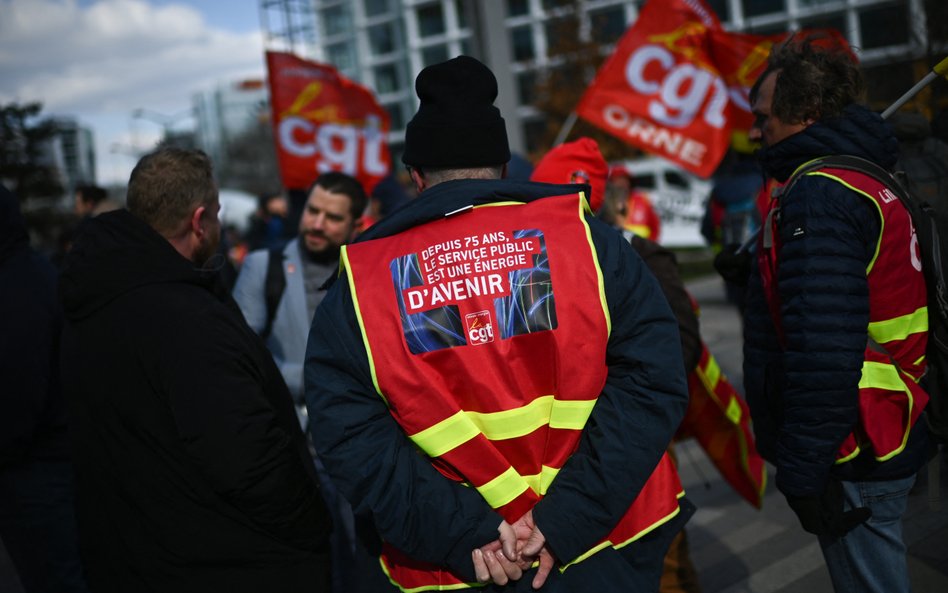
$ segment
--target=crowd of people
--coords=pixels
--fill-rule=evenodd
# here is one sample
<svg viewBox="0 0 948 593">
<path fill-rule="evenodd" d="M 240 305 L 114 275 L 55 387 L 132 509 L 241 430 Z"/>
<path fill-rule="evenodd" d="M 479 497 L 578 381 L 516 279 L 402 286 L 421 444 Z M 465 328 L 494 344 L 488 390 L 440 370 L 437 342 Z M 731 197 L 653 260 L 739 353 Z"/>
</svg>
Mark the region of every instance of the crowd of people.
<svg viewBox="0 0 948 593">
<path fill-rule="evenodd" d="M 680 485 L 672 444 L 696 388 L 688 375 L 709 365 L 693 302 L 679 277 L 673 253 L 659 246 L 660 222 L 626 170 L 609 168 L 593 139 L 583 138 L 552 149 L 527 180 L 506 178 L 511 157 L 493 73 L 475 58 L 461 56 L 423 69 L 415 82 L 421 105 L 407 126 L 403 161 L 418 197 L 381 217 L 357 180 L 338 171 L 320 174 L 303 197 L 298 226 L 289 221 L 286 197 L 268 196 L 233 284 L 222 280 L 220 203 L 210 159 L 200 151 L 164 147 L 142 157 L 130 175 L 125 208 L 115 208 L 92 186 L 78 192 L 75 211 L 82 217 L 58 271 L 30 248 L 15 196 L 0 192 L 0 292 L 7 312 L 0 328 L 0 360 L 12 381 L 4 391 L 0 424 L 0 535 L 27 591 L 412 592 L 486 587 L 487 591 L 700 591 L 683 528 L 696 509 Z M 758 210 L 759 194 L 786 181 L 802 163 L 827 153 L 855 155 L 892 170 L 900 156 L 898 139 L 880 116 L 860 105 L 860 71 L 849 55 L 796 40 L 775 48 L 751 92 L 757 159 L 733 155 L 715 188 L 721 211 L 709 234 L 740 267 L 728 277 L 745 322 L 744 389 L 760 454 L 776 468 L 776 484 L 805 530 L 817 536 L 836 592 L 910 590 L 901 523 L 909 491 L 932 450 L 923 417 L 927 300 L 923 270 L 908 263 L 914 229 L 905 209 L 860 175 L 827 168 L 796 179 Z"/>
</svg>

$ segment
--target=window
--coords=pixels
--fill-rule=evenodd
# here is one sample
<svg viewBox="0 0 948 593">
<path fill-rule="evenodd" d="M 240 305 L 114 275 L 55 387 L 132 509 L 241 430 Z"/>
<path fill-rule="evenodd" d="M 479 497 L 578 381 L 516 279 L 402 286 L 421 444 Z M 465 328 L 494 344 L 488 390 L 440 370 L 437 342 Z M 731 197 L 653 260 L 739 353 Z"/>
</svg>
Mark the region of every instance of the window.
<svg viewBox="0 0 948 593">
<path fill-rule="evenodd" d="M 462 0 L 455 0 L 455 10 L 457 17 L 457 24 L 459 29 L 466 29 L 468 25 L 467 12 L 469 5 Z"/>
<path fill-rule="evenodd" d="M 436 45 L 428 47 L 422 49 L 421 57 L 422 57 L 423 66 L 439 63 L 449 60 L 448 49 L 446 45 Z"/>
<path fill-rule="evenodd" d="M 390 93 L 399 90 L 400 79 L 398 75 L 398 69 L 395 63 L 377 66 L 373 69 L 375 80 L 375 89 L 379 94 Z"/>
<path fill-rule="evenodd" d="M 507 5 L 507 12 L 508 16 L 518 16 L 527 15 L 529 12 L 529 0 L 508 0 Z"/>
<path fill-rule="evenodd" d="M 845 14 L 840 13 L 838 14 L 822 15 L 818 17 L 814 17 L 807 19 L 801 19 L 800 26 L 803 29 L 832 29 L 837 31 L 845 36 L 847 31 Z"/>
<path fill-rule="evenodd" d="M 846 4 L 845 0 L 797 0 L 799 7 L 814 7 L 829 6 L 835 4 L 841 8 Z"/>
<path fill-rule="evenodd" d="M 405 112 L 403 104 L 400 102 L 383 105 L 390 117 L 390 131 L 396 131 L 404 129 L 406 124 Z"/>
<path fill-rule="evenodd" d="M 543 0 L 542 3 L 544 10 L 549 10 L 571 5 L 573 0 Z"/>
<path fill-rule="evenodd" d="M 871 49 L 908 43 L 910 38 L 910 27 L 908 18 L 908 6 L 904 3 L 866 10 L 859 15 L 859 23 L 863 49 Z"/>
<path fill-rule="evenodd" d="M 654 173 L 646 172 L 634 174 L 634 187 L 638 188 L 655 190 L 656 186 L 656 179 Z"/>
<path fill-rule="evenodd" d="M 548 136 L 547 131 L 547 125 L 544 119 L 523 122 L 523 133 L 526 146 L 528 152 L 534 152 L 539 150 L 544 147 L 544 140 Z M 547 143 L 545 146 L 550 146 Z"/>
<path fill-rule="evenodd" d="M 350 33 L 352 26 L 347 5 L 342 4 L 327 8 L 322 11 L 322 18 L 323 32 L 325 36 L 330 36 L 342 33 Z"/>
<path fill-rule="evenodd" d="M 579 38 L 579 33 L 578 29 L 579 23 L 578 19 L 568 17 L 564 18 L 552 19 L 547 19 L 544 25 L 545 34 L 547 42 L 547 56 L 551 57 L 565 53 L 575 48 L 575 40 Z"/>
<path fill-rule="evenodd" d="M 382 55 L 390 53 L 395 50 L 394 32 L 392 27 L 392 23 L 384 23 L 367 28 L 367 30 L 370 47 L 373 55 Z"/>
<path fill-rule="evenodd" d="M 764 25 L 756 27 L 751 27 L 748 32 L 760 35 L 770 35 L 787 34 L 787 26 L 782 23 L 773 23 L 775 24 Z"/>
<path fill-rule="evenodd" d="M 511 30 L 513 56 L 515 61 L 522 61 L 534 59 L 536 55 L 534 46 L 532 28 L 528 25 L 515 28 Z"/>
<path fill-rule="evenodd" d="M 595 11 L 590 11 L 590 20 L 593 39 L 600 43 L 608 44 L 616 42 L 626 30 L 625 14 L 622 5 Z"/>
<path fill-rule="evenodd" d="M 375 16 L 389 12 L 389 0 L 364 0 L 364 7 L 365 15 L 369 17 Z"/>
<path fill-rule="evenodd" d="M 340 70 L 352 68 L 355 64 L 355 58 L 352 46 L 349 42 L 345 42 L 332 45 L 326 47 L 327 53 L 328 61 L 338 69 Z"/>
<path fill-rule="evenodd" d="M 687 179 L 680 173 L 676 171 L 664 171 L 664 178 L 667 184 L 671 187 L 679 189 L 689 189 L 689 184 Z"/>
<path fill-rule="evenodd" d="M 518 101 L 520 105 L 531 105 L 536 99 L 536 94 L 537 76 L 535 71 L 528 71 L 517 74 L 517 79 Z"/>
<path fill-rule="evenodd" d="M 722 23 L 730 20 L 731 17 L 728 0 L 706 0 L 706 3 L 709 7 L 717 16 Z"/>
<path fill-rule="evenodd" d="M 416 11 L 419 32 L 422 37 L 426 37 L 443 34 L 445 31 L 445 25 L 443 12 L 441 2 L 440 1 L 418 7 Z"/>
<path fill-rule="evenodd" d="M 916 82 L 913 72 L 912 64 L 904 61 L 886 61 L 888 62 L 871 67 L 863 68 L 863 74 L 869 102 L 881 109 L 892 103 Z"/>
<path fill-rule="evenodd" d="M 743 11 L 745 17 L 751 17 L 775 13 L 786 13 L 785 0 L 742 0 Z"/>
</svg>

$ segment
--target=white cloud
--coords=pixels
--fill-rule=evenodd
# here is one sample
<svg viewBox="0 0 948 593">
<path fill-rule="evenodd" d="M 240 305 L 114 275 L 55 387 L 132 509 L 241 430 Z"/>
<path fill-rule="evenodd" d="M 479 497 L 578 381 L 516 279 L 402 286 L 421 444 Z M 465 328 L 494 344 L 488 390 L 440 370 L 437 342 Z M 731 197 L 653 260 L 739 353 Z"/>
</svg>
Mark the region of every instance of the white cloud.
<svg viewBox="0 0 948 593">
<path fill-rule="evenodd" d="M 41 101 L 47 114 L 76 115 L 83 121 L 95 121 L 104 116 L 130 116 L 137 107 L 171 115 L 188 107 L 195 92 L 213 88 L 219 83 L 264 75 L 263 41 L 260 32 L 240 33 L 211 28 L 196 9 L 180 4 L 154 6 L 143 0 L 100 0 L 83 7 L 74 0 L 0 0 L 0 103 Z M 96 129 L 99 155 L 121 139 L 101 137 Z"/>
<path fill-rule="evenodd" d="M 0 81 L 0 100 L 42 101 L 47 110 L 99 113 L 141 107 L 160 109 L 187 104 L 193 91 L 211 87 L 217 82 L 252 75 L 261 76 L 263 71 L 262 36 L 258 33 L 236 33 L 210 29 L 196 10 L 182 5 L 152 6 L 142 0 L 102 0 L 86 8 L 79 7 L 74 0 L 0 0 L 0 69 L 4 74 Z"/>
</svg>

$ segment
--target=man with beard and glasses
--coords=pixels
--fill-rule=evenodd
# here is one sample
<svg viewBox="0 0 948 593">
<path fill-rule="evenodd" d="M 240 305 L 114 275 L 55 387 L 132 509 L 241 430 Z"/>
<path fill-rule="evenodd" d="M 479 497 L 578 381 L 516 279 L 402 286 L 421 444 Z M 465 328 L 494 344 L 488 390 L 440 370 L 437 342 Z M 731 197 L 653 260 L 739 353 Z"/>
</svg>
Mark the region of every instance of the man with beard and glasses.
<svg viewBox="0 0 948 593">
<path fill-rule="evenodd" d="M 310 324 L 315 310 L 325 295 L 323 284 L 338 272 L 340 249 L 361 229 L 368 198 L 359 182 L 351 176 L 338 172 L 327 172 L 320 175 L 311 187 L 301 216 L 298 236 L 285 246 L 254 251 L 244 260 L 233 294 L 249 325 L 263 337 L 289 388 L 302 426 L 305 431 L 307 420 L 303 389 L 303 364 Z M 367 575 L 380 576 L 376 563 L 355 539 L 355 520 L 347 502 L 338 495 L 320 463 L 316 461 L 324 497 L 332 510 L 335 527 L 333 535 L 333 590 L 342 593 L 377 590 L 374 584 L 366 582 Z M 377 570 L 363 570 L 362 565 L 370 565 Z"/>
<path fill-rule="evenodd" d="M 77 478 L 77 512 L 81 554 L 91 591 L 181 592 L 328 591 L 330 522 L 288 391 L 271 356 L 216 279 L 217 269 L 208 263 L 220 240 L 219 200 L 209 157 L 200 151 L 164 148 L 142 157 L 130 176 L 126 209 L 102 214 L 86 224 L 66 259 L 60 285 L 66 320 L 61 343 L 62 384 L 68 407 Z"/>
</svg>

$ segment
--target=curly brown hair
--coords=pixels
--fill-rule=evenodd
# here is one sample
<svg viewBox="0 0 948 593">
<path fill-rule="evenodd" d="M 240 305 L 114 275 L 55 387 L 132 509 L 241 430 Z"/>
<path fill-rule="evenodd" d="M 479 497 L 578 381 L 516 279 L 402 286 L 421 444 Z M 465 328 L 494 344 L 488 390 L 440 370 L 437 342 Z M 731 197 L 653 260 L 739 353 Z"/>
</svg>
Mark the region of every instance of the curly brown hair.
<svg viewBox="0 0 948 593">
<path fill-rule="evenodd" d="M 792 36 L 783 43 L 773 48 L 768 60 L 768 65 L 752 87 L 750 97 L 752 104 L 756 99 L 760 84 L 771 73 L 776 73 L 777 77 L 771 109 L 772 114 L 789 123 L 798 123 L 841 116 L 845 107 L 860 100 L 864 89 L 862 75 L 853 55 L 846 49 L 837 45 L 818 45 L 814 43 L 818 38 L 810 37 L 799 39 Z"/>
</svg>

